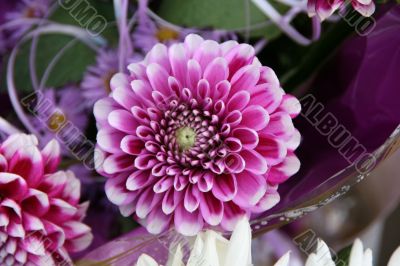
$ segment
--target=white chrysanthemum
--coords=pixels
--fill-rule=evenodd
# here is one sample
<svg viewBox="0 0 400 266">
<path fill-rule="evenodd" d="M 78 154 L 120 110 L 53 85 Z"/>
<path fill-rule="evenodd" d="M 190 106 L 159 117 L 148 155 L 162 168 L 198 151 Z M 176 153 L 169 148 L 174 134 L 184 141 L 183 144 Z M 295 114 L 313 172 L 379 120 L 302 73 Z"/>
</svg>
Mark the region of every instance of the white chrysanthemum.
<svg viewBox="0 0 400 266">
<path fill-rule="evenodd" d="M 195 241 L 186 266 L 252 266 L 251 249 L 251 230 L 249 222 L 246 218 L 242 218 L 237 224 L 229 241 L 215 231 L 209 230 L 198 235 Z M 317 249 L 315 253 L 310 254 L 304 266 L 334 266 L 336 265 L 332 258 L 329 247 L 322 240 L 318 240 Z M 351 250 L 348 266 L 373 266 L 372 250 L 368 249 L 364 250 L 362 242 L 358 239 L 355 241 Z M 183 254 L 180 246 L 167 261 L 166 266 L 184 266 L 183 259 Z M 162 266 L 147 254 L 142 254 L 138 260 L 136 266 Z M 392 256 L 387 266 L 400 266 L 400 246 Z M 276 262 L 274 266 L 290 266 L 290 252 L 288 252 Z"/>
<path fill-rule="evenodd" d="M 196 239 L 188 261 L 186 266 L 207 266 L 211 265 L 216 266 L 251 266 L 251 229 L 248 221 L 246 218 L 242 218 L 237 224 L 229 241 L 215 231 L 209 230 L 198 235 Z M 174 255 L 170 257 L 166 265 L 167 266 L 182 266 L 183 255 L 181 249 L 178 247 Z M 154 259 L 144 253 L 140 257 L 136 265 L 139 266 L 157 266 L 159 265 Z"/>
</svg>

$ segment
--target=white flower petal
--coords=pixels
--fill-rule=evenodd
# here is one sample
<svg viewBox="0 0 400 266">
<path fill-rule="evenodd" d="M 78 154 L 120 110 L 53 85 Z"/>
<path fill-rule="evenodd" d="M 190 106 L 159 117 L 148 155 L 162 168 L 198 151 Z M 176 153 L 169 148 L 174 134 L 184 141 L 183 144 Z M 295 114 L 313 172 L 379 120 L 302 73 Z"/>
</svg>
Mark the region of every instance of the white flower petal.
<svg viewBox="0 0 400 266">
<path fill-rule="evenodd" d="M 173 252 L 174 255 L 169 257 L 168 262 L 167 261 L 166 266 L 184 266 L 183 262 L 183 256 L 182 249 L 179 243 L 175 251 L 176 252 Z"/>
<path fill-rule="evenodd" d="M 139 258 L 137 262 L 136 266 L 159 266 L 157 262 L 151 257 L 146 254 L 142 254 Z"/>
<path fill-rule="evenodd" d="M 278 260 L 274 265 L 275 266 L 288 266 L 289 264 L 290 256 L 290 252 L 288 252 Z"/>
<path fill-rule="evenodd" d="M 243 218 L 239 220 L 235 228 L 231 237 L 223 266 L 244 266 L 251 265 L 251 229 L 249 223 L 247 219 L 243 217 Z"/>
<path fill-rule="evenodd" d="M 363 262 L 363 245 L 360 239 L 356 239 L 351 250 L 349 264 L 348 266 L 364 266 L 362 262 Z"/>
<path fill-rule="evenodd" d="M 372 266 L 373 264 L 373 258 L 372 251 L 371 249 L 368 249 L 364 252 L 363 257 L 363 261 L 362 265 L 365 266 Z"/>
<path fill-rule="evenodd" d="M 396 266 L 400 265 L 400 247 L 398 247 L 394 253 L 392 255 L 389 261 L 388 266 Z"/>
</svg>

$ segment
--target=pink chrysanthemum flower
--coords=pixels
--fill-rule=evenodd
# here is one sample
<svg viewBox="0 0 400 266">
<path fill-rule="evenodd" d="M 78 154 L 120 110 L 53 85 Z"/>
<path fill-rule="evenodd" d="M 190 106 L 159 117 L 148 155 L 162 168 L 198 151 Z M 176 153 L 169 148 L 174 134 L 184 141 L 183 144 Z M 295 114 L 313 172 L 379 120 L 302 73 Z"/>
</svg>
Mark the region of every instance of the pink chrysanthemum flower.
<svg viewBox="0 0 400 266">
<path fill-rule="evenodd" d="M 230 41 L 220 44 L 210 40 L 203 40 L 199 35 L 189 35 L 183 43 L 173 44 L 170 48 L 158 43 L 149 53 L 143 62 L 129 65 L 130 75 L 120 73 L 111 78 L 111 96 L 95 103 L 94 111 L 99 131 L 97 137 L 99 151 L 106 158 L 101 164 L 99 159 L 97 170 L 108 178 L 105 189 L 110 200 L 119 206 L 122 214 L 127 216 L 135 213 L 151 233 L 158 233 L 173 225 L 181 234 L 194 235 L 203 227 L 218 226 L 230 231 L 241 216 L 265 211 L 279 202 L 278 185 L 298 171 L 300 163 L 293 152 L 300 142 L 300 135 L 293 125 L 292 120 L 300 111 L 300 104 L 294 97 L 284 93 L 273 70 L 260 64 L 251 45 Z"/>
<path fill-rule="evenodd" d="M 329 17 L 338 9 L 351 2 L 352 7 L 356 10 L 362 15 L 367 17 L 372 15 L 375 10 L 375 3 L 371 0 L 352 0 L 348 1 L 342 0 L 308 0 L 308 12 L 311 17 L 317 15 L 322 21 Z"/>
<path fill-rule="evenodd" d="M 92 237 L 90 228 L 81 222 L 88 204 L 79 204 L 80 194 L 80 182 L 71 171 L 61 171 L 55 172 L 60 160 L 60 147 L 56 141 L 50 141 L 43 150 L 39 150 L 37 146 L 38 142 L 35 136 L 22 134 L 13 134 L 0 145 L 0 265 L 62 265 L 67 265 L 70 261 L 68 253 L 82 250 L 90 244 Z"/>
</svg>

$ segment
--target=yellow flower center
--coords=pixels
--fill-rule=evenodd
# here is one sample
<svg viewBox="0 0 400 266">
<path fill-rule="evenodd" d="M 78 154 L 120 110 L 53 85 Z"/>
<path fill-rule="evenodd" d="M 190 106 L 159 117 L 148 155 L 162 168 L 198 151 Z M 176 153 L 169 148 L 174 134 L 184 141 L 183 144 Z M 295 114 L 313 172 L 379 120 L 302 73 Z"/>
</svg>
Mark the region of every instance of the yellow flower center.
<svg viewBox="0 0 400 266">
<path fill-rule="evenodd" d="M 171 40 L 177 40 L 179 37 L 179 32 L 176 31 L 170 28 L 166 27 L 160 27 L 157 32 L 156 34 L 156 38 L 161 42 L 163 42 Z"/>
<path fill-rule="evenodd" d="M 189 149 L 194 145 L 196 138 L 196 134 L 194 130 L 192 128 L 188 127 L 182 127 L 176 131 L 176 140 L 181 151 L 184 151 Z"/>
<path fill-rule="evenodd" d="M 116 72 L 117 71 L 109 71 L 108 73 L 103 76 L 103 81 L 105 89 L 107 94 L 109 94 L 111 91 L 110 83 L 111 79 Z"/>
<path fill-rule="evenodd" d="M 67 120 L 65 114 L 60 111 L 55 111 L 50 117 L 48 121 L 48 128 L 55 132 L 58 131 Z"/>
</svg>

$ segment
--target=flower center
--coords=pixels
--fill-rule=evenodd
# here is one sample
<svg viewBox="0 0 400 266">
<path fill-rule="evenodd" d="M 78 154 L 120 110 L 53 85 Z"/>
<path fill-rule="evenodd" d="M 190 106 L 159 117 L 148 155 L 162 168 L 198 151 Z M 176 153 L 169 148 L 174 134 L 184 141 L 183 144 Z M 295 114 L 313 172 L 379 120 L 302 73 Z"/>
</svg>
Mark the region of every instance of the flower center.
<svg viewBox="0 0 400 266">
<path fill-rule="evenodd" d="M 179 147 L 181 151 L 184 151 L 189 149 L 194 146 L 194 145 L 196 138 L 196 134 L 194 130 L 192 128 L 188 127 L 181 127 L 183 128 L 179 128 L 176 132 L 176 140 Z"/>
<path fill-rule="evenodd" d="M 57 131 L 60 127 L 60 126 L 66 122 L 66 116 L 60 111 L 55 111 L 50 117 L 48 121 L 48 127 L 53 131 Z"/>
<path fill-rule="evenodd" d="M 169 41 L 170 40 L 174 40 L 178 39 L 179 35 L 180 34 L 176 31 L 167 27 L 160 27 L 156 33 L 156 38 L 161 42 Z"/>
<path fill-rule="evenodd" d="M 112 71 L 114 70 L 110 71 L 103 76 L 103 80 L 105 89 L 107 94 L 109 94 L 111 91 L 110 83 L 111 79 L 113 76 L 117 71 Z"/>
<path fill-rule="evenodd" d="M 34 8 L 33 7 L 29 7 L 25 10 L 24 14 L 25 18 L 35 18 L 36 16 L 36 12 Z"/>
</svg>

